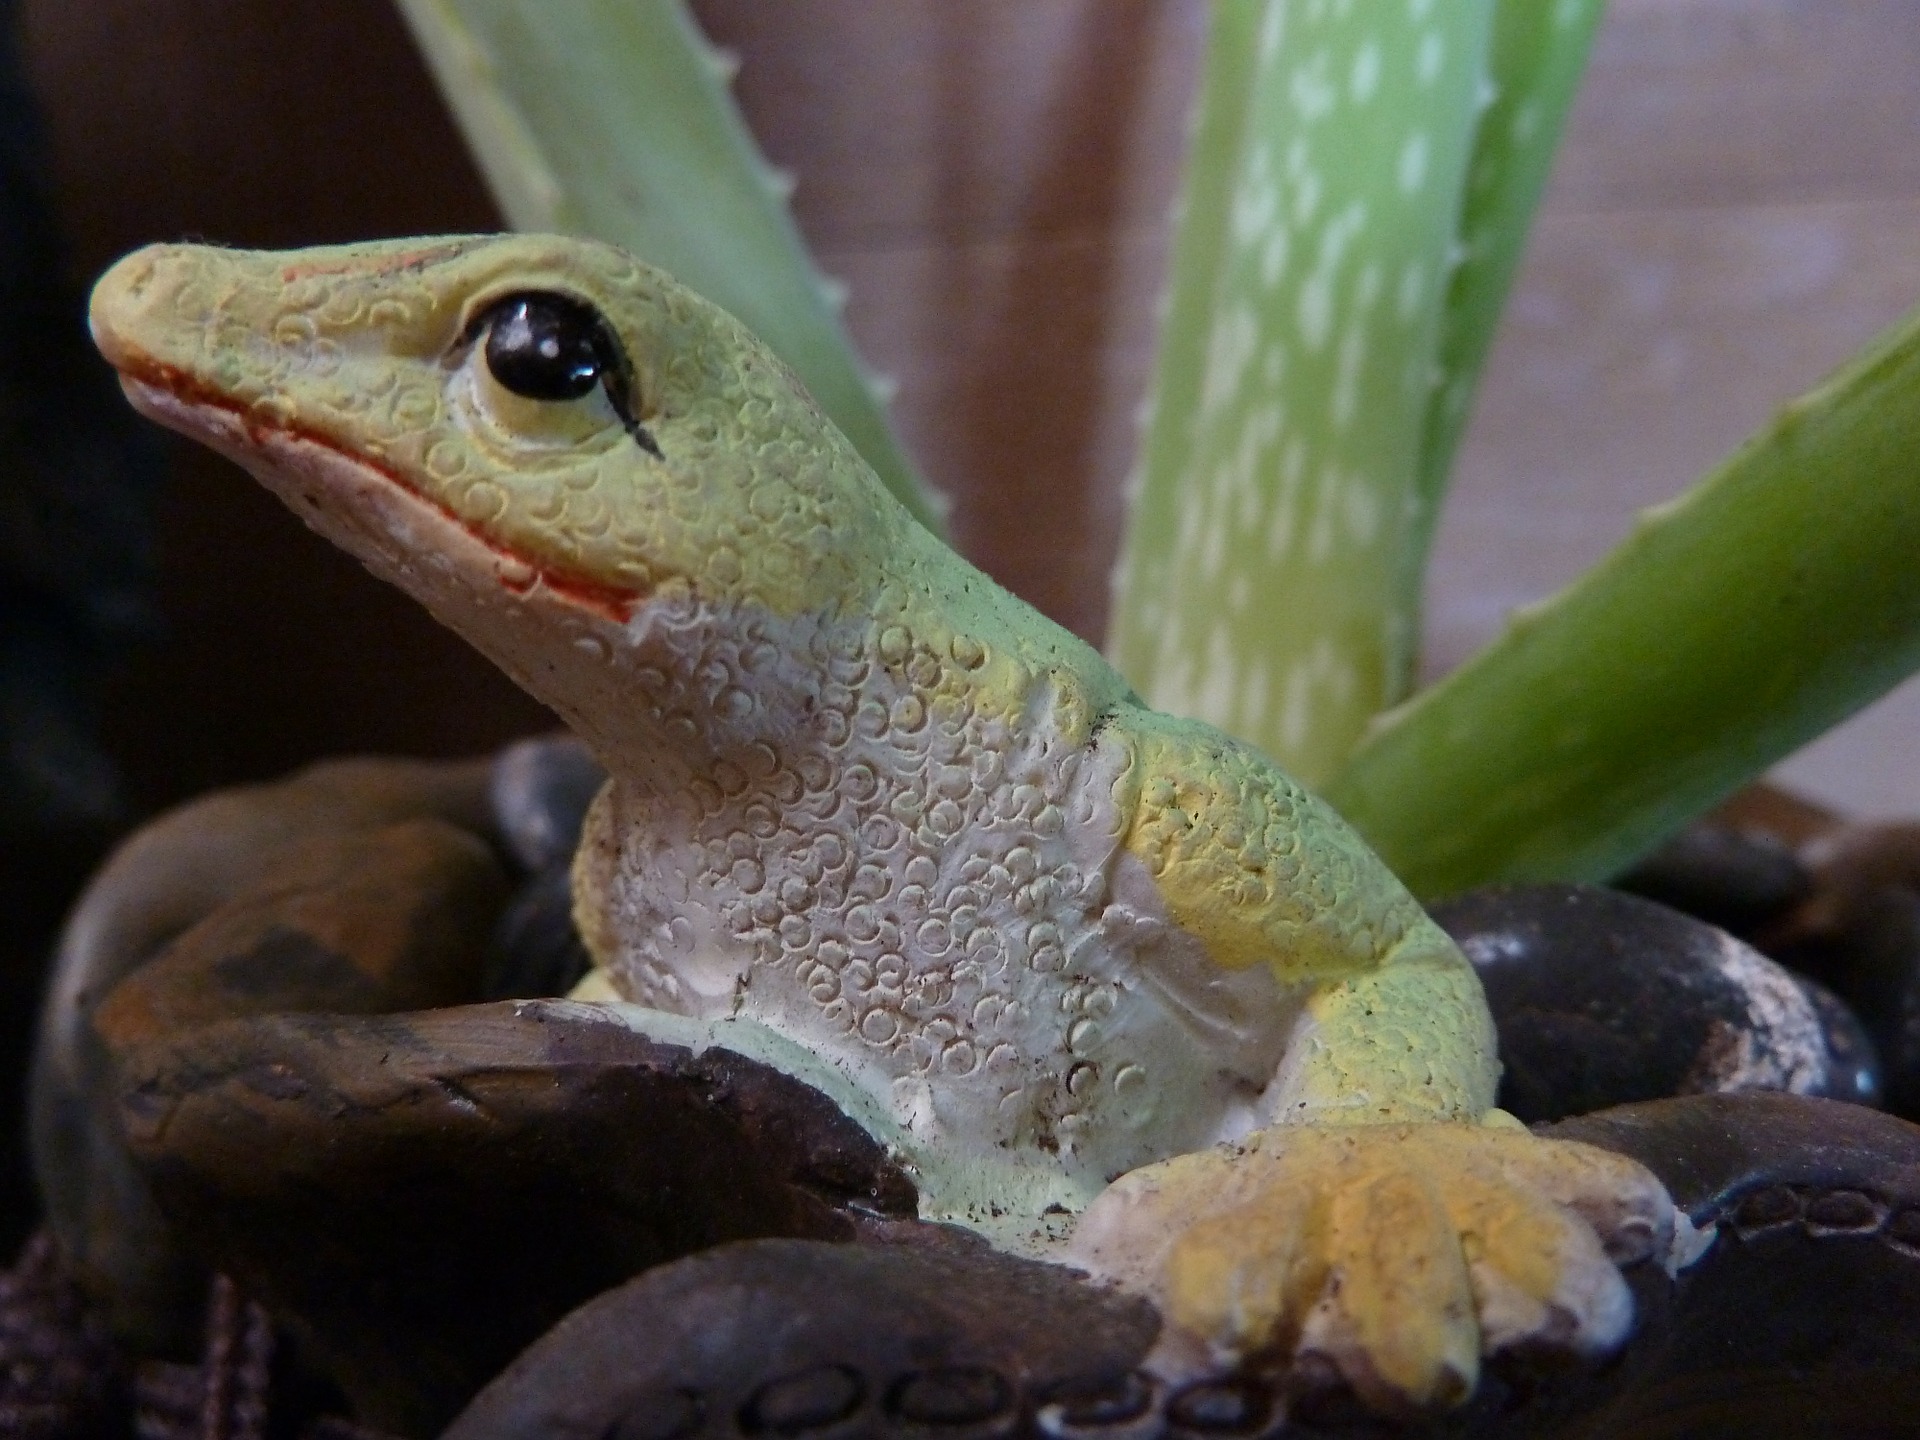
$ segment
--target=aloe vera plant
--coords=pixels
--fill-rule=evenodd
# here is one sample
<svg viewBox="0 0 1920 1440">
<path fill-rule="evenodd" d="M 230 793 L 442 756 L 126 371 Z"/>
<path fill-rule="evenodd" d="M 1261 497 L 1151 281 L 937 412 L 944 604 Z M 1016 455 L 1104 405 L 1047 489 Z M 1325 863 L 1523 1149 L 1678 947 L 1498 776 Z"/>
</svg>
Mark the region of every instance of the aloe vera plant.
<svg viewBox="0 0 1920 1440">
<path fill-rule="evenodd" d="M 1910 456 L 1920 452 L 1920 319 L 1910 321 L 1776 422 L 1686 497 L 1650 513 L 1617 552 L 1438 686 L 1410 701 L 1426 555 L 1469 404 L 1600 12 L 1600 0 L 1216 0 L 1151 405 L 1117 580 L 1112 655 L 1151 701 L 1233 729 L 1321 787 L 1424 895 L 1500 878 L 1602 878 L 1746 779 L 1920 666 L 1920 569 L 1905 563 L 1920 532 Z M 741 315 L 783 353 L 891 486 L 926 519 L 938 514 L 901 452 L 780 199 L 725 91 L 725 71 L 676 0 L 399 0 L 512 224 L 593 234 L 636 248 Z"/>
</svg>

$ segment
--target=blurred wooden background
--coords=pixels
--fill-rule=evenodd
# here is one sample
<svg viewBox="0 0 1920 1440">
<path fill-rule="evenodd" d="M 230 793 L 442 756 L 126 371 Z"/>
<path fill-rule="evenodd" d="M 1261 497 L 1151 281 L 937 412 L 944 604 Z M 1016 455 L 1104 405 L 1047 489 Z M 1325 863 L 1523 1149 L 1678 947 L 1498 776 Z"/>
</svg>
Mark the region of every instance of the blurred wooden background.
<svg viewBox="0 0 1920 1440">
<path fill-rule="evenodd" d="M 1494 633 L 1508 608 L 1556 589 L 1623 534 L 1633 510 L 1671 494 L 1920 295 L 1920 7 L 1911 0 L 1614 0 L 1485 389 L 1434 562 L 1428 667 L 1444 670 Z M 1135 408 L 1145 379 L 1172 198 L 1206 11 L 1198 0 L 696 0 L 709 33 L 744 57 L 737 91 L 768 152 L 800 177 L 795 210 L 827 268 L 852 284 L 849 321 L 872 362 L 901 382 L 897 416 L 912 446 L 954 502 L 954 531 L 966 552 L 1009 586 L 1091 639 L 1100 637 Z M 80 274 L 149 239 L 194 236 L 263 247 L 496 226 L 493 210 L 386 0 L 24 0 L 28 60 L 49 114 L 62 204 Z M 115 689 L 111 741 L 143 806 L 349 749 L 448 754 L 478 750 L 545 724 L 542 713 L 401 596 L 375 584 L 224 463 L 182 446 L 164 511 L 162 605 L 170 628 Z M 1920 811 L 1920 693 L 1906 693 L 1793 762 L 1790 778 L 1857 809 Z"/>
</svg>

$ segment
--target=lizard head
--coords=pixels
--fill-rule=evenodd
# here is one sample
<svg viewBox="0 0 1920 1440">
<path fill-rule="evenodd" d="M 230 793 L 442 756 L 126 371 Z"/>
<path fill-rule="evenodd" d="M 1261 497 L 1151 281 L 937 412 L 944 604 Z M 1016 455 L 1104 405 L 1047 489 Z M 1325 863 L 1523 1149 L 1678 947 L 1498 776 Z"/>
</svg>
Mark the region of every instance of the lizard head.
<svg viewBox="0 0 1920 1440">
<path fill-rule="evenodd" d="M 273 254 L 191 245 L 150 246 L 124 258 L 99 281 L 90 306 L 94 336 L 139 410 L 239 461 L 319 531 L 416 597 L 585 731 L 617 682 L 605 663 L 656 613 L 689 607 L 787 617 L 856 609 L 914 525 L 780 362 L 733 318 L 622 251 L 601 244 L 544 235 L 378 242 Z"/>
</svg>

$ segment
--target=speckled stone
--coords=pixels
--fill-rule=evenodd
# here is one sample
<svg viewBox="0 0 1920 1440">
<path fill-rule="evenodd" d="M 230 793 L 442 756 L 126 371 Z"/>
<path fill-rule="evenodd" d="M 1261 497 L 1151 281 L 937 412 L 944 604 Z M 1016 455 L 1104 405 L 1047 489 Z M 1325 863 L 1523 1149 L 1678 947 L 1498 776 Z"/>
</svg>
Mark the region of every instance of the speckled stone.
<svg viewBox="0 0 1920 1440">
<path fill-rule="evenodd" d="M 1803 901 L 1814 887 L 1811 873 L 1788 844 L 1769 833 L 1703 822 L 1688 827 L 1613 882 L 1616 888 L 1654 900 L 1743 937 Z"/>
<path fill-rule="evenodd" d="M 850 1240 L 864 1215 L 912 1215 L 916 1191 L 876 1144 L 817 1091 L 716 1046 L 699 1053 L 649 1040 L 594 1007 L 560 1002 L 514 1002 L 381 1017 L 284 1016 L 237 1020 L 133 1051 L 127 1061 L 122 1124 L 164 1212 L 179 1234 L 312 1341 L 314 1356 L 348 1394 L 360 1419 L 405 1434 L 428 1435 L 520 1349 L 580 1302 L 646 1268 L 728 1241 L 765 1235 Z"/>
<path fill-rule="evenodd" d="M 1550 1120 L 1614 1105 L 1675 1095 L 1747 1090 L 1778 1090 L 1856 1100 L 1872 1097 L 1878 1072 L 1857 1026 L 1829 1027 L 1830 1006 L 1818 1006 L 1790 972 L 1725 932 L 1654 902 L 1595 886 L 1509 885 L 1478 889 L 1436 907 L 1433 913 L 1477 967 L 1498 1029 L 1504 1070 L 1499 1103 L 1526 1122 Z"/>
<path fill-rule="evenodd" d="M 493 763 L 490 792 L 497 826 L 512 856 L 529 872 L 538 873 L 566 863 L 577 846 L 586 811 L 608 775 L 582 743 L 568 734 L 531 738 L 505 748 Z"/>
</svg>

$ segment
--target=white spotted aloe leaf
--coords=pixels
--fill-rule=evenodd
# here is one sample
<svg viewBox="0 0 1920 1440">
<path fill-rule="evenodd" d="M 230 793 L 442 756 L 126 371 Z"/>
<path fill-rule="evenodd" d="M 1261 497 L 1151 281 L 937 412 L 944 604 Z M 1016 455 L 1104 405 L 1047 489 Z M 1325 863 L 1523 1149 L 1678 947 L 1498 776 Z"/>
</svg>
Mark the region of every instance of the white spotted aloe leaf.
<svg viewBox="0 0 1920 1440">
<path fill-rule="evenodd" d="M 1765 768 L 1920 668 L 1920 314 L 1918 310 L 1776 420 L 1681 498 L 1642 514 L 1632 535 L 1599 565 L 1551 600 L 1518 614 L 1497 642 L 1380 723 L 1325 792 L 1419 895 L 1435 897 L 1494 880 L 1603 879 Z"/>
<path fill-rule="evenodd" d="M 1334 773 L 1377 712 L 1403 698 L 1413 673 L 1425 557 L 1449 462 L 1598 13 L 1598 0 L 1223 0 L 1216 5 L 1132 514 L 1116 577 L 1111 656 L 1152 704 L 1211 721 L 1261 746 L 1311 784 Z"/>
<path fill-rule="evenodd" d="M 816 269 L 785 204 L 788 185 L 763 160 L 727 90 L 730 62 L 708 45 L 679 0 L 396 0 L 508 223 L 518 230 L 567 233 L 606 240 L 629 249 L 735 314 L 792 366 L 817 401 L 900 499 L 930 528 L 941 530 L 941 504 L 918 475 L 889 423 L 877 386 L 861 364 L 839 319 L 839 297 Z"/>
</svg>

